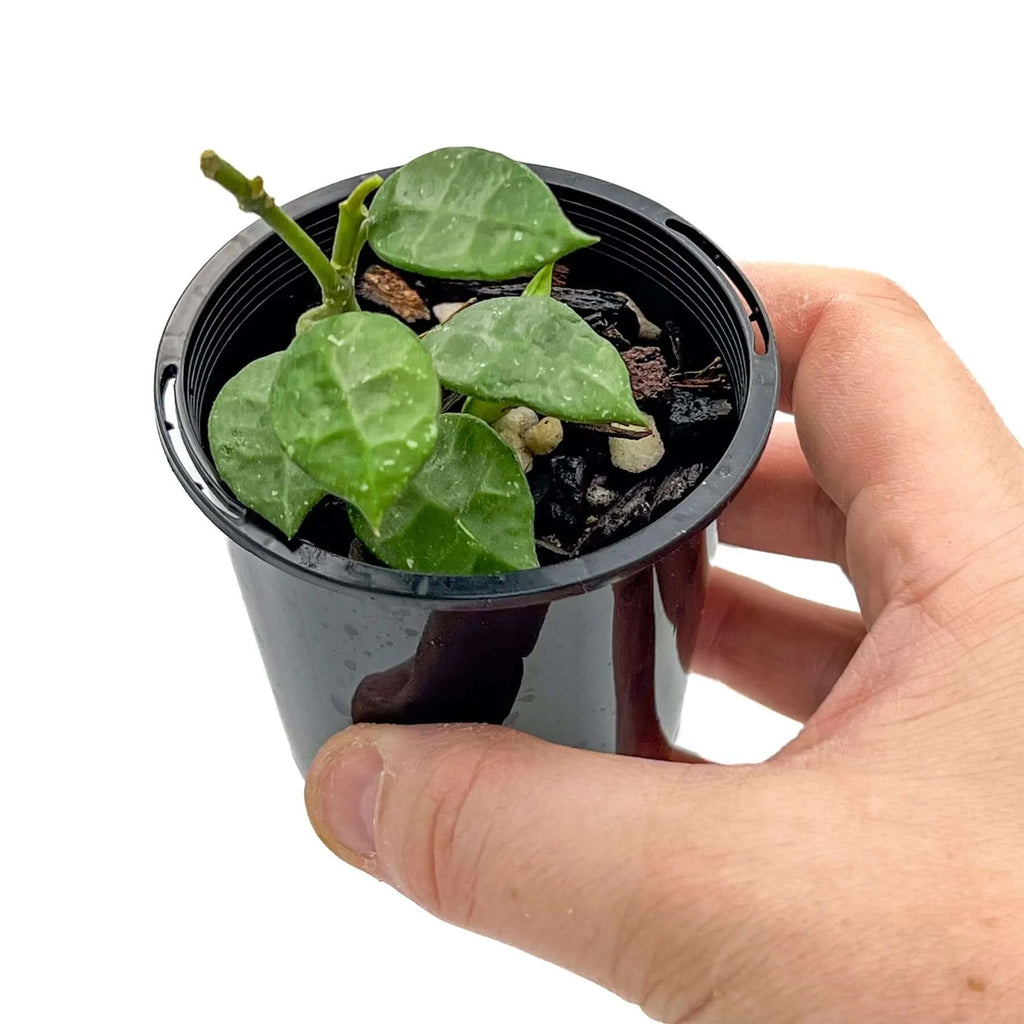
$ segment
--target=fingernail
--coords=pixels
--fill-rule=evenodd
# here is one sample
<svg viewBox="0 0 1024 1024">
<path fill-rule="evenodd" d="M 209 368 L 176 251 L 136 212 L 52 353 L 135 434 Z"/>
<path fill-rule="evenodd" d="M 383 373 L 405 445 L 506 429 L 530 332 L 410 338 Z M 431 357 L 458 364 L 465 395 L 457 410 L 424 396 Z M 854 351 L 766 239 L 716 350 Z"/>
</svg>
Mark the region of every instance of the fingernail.
<svg viewBox="0 0 1024 1024">
<path fill-rule="evenodd" d="M 351 747 L 341 753 L 326 767 L 320 783 L 321 819 L 335 841 L 361 857 L 370 857 L 375 853 L 374 824 L 377 800 L 383 768 L 382 758 L 374 745 Z"/>
</svg>

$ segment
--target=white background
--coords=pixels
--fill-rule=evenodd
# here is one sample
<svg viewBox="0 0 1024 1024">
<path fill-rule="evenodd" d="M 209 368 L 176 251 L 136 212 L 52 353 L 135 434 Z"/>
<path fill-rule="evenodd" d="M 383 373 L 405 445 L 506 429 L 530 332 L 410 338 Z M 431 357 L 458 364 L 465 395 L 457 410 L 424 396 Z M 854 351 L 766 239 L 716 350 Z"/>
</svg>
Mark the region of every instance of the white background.
<svg viewBox="0 0 1024 1024">
<path fill-rule="evenodd" d="M 4 946 L 0 1017 L 8 1021 L 269 1021 L 637 1021 L 641 1013 L 591 985 L 515 951 L 433 921 L 394 893 L 330 858 L 305 823 L 300 779 L 291 762 L 219 534 L 191 504 L 166 468 L 153 425 L 150 372 L 160 329 L 175 299 L 207 256 L 249 221 L 197 171 L 198 152 L 212 145 L 285 200 L 356 172 L 397 163 L 442 144 L 473 144 L 608 179 L 649 195 L 696 223 L 734 256 L 865 266 L 896 278 L 919 299 L 1021 437 L 1021 312 L 1020 58 L 1008 0 L 960 5 L 882 3 L 529 3 L 253 3 L 37 4 L 8 9 L 2 35 L 4 320 L 2 393 L 4 612 L 0 936 Z M 709 683 L 695 682 L 687 707 L 686 744 L 723 761 L 764 758 L 796 729 Z M 723 550 L 722 562 L 808 596 L 849 604 L 843 579 L 819 567 Z"/>
</svg>

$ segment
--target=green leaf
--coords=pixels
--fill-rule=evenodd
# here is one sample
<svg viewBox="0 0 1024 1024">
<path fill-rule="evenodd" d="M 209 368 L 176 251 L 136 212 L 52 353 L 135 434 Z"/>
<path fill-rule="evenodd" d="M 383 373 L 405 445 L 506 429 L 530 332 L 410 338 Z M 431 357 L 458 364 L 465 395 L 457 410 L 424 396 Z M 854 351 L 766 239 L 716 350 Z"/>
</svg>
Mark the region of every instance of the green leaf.
<svg viewBox="0 0 1024 1024">
<path fill-rule="evenodd" d="M 279 352 L 253 361 L 227 382 L 214 401 L 208 424 L 210 449 L 219 475 L 240 501 L 276 526 L 290 538 L 295 534 L 309 510 L 324 496 L 325 490 L 288 458 L 271 426 L 270 411 L 271 389 L 284 354 Z"/>
<path fill-rule="evenodd" d="M 452 390 L 497 403 L 527 406 L 539 413 L 571 421 L 589 423 L 615 422 L 648 427 L 647 420 L 634 403 L 627 367 L 612 344 L 595 333 L 571 308 L 547 296 L 491 298 L 468 306 L 448 321 L 424 334 L 420 340 L 432 356 L 439 378 Z"/>
<path fill-rule="evenodd" d="M 525 296 L 537 295 L 550 296 L 552 287 L 554 263 L 549 263 L 540 269 L 528 283 L 521 294 Z"/>
<path fill-rule="evenodd" d="M 354 311 L 315 322 L 295 338 L 283 356 L 271 397 L 271 418 L 274 431 L 288 455 L 328 491 L 358 507 L 374 527 L 380 524 L 383 514 L 430 455 L 436 440 L 441 391 L 429 356 L 412 330 L 388 315 Z"/>
<path fill-rule="evenodd" d="M 599 239 L 576 229 L 565 216 L 547 185 L 529 168 L 496 152 L 466 147 L 439 149 L 411 161 L 387 178 L 373 199 L 368 226 L 369 244 L 382 259 L 399 268 L 435 276 L 464 279 L 504 280 L 531 272 Z"/>
<path fill-rule="evenodd" d="M 513 451 L 483 420 L 460 414 L 445 414 L 440 417 L 440 429 L 435 452 L 386 514 L 377 536 L 358 512 L 349 512 L 357 535 L 377 556 L 392 567 L 420 572 L 456 575 L 497 573 L 537 566 L 533 522 L 534 507 L 529 485 Z"/>
</svg>

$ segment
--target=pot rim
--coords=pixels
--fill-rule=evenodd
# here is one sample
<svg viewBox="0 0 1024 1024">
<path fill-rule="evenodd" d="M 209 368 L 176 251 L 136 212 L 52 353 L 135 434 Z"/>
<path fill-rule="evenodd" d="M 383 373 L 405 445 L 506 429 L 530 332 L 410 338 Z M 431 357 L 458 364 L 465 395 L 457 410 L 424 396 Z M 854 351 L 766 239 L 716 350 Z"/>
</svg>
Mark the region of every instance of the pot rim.
<svg viewBox="0 0 1024 1024">
<path fill-rule="evenodd" d="M 154 382 L 157 423 L 163 448 L 175 474 L 195 503 L 234 543 L 292 575 L 326 587 L 362 591 L 369 596 L 405 597 L 433 606 L 466 607 L 511 606 L 545 602 L 593 590 L 644 569 L 680 542 L 714 522 L 752 471 L 766 445 L 776 410 L 779 385 L 779 367 L 773 331 L 758 295 L 740 268 L 694 227 L 668 209 L 633 191 L 575 172 L 533 164 L 529 165 L 547 184 L 589 194 L 617 204 L 646 220 L 657 233 L 670 236 L 721 281 L 744 337 L 749 379 L 746 399 L 728 449 L 702 482 L 677 504 L 636 533 L 590 553 L 557 564 L 502 574 L 466 576 L 426 575 L 360 563 L 304 543 L 293 547 L 275 532 L 257 523 L 221 484 L 196 432 L 181 411 L 185 406 L 182 368 L 192 330 L 209 296 L 249 251 L 273 233 L 261 220 L 240 232 L 207 261 L 179 298 L 164 329 L 158 349 Z M 283 206 L 292 217 L 300 218 L 344 196 L 367 175 L 360 175 L 320 188 Z M 166 390 L 173 380 L 174 411 L 165 407 Z M 185 452 L 174 444 L 173 433 L 179 433 Z M 758 343 L 753 324 L 759 328 L 762 345 Z M 376 172 L 386 177 L 394 168 Z"/>
</svg>

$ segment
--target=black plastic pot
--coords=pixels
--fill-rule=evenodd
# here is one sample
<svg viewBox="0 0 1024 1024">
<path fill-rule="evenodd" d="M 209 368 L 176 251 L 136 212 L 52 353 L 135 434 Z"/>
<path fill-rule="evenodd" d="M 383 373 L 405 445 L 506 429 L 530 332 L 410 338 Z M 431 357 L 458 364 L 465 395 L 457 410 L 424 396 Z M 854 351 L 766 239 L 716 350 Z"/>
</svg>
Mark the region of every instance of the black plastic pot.
<svg viewBox="0 0 1024 1024">
<path fill-rule="evenodd" d="M 411 723 L 454 721 L 502 722 L 552 741 L 598 750 L 670 759 L 707 581 L 712 524 L 757 462 L 766 442 L 777 402 L 778 368 L 771 329 L 757 296 L 740 270 L 701 233 L 660 205 L 617 186 L 563 170 L 535 166 L 576 226 L 601 236 L 600 244 L 573 257 L 588 281 L 628 292 L 654 321 L 670 317 L 685 324 L 690 338 L 722 357 L 732 380 L 738 415 L 734 435 L 720 461 L 678 505 L 632 536 L 574 560 L 528 571 L 485 577 L 425 576 L 372 566 L 333 552 L 314 516 L 308 539 L 289 542 L 237 503 L 218 480 L 207 450 L 205 426 L 211 404 L 223 383 L 250 360 L 285 347 L 298 314 L 317 300 L 315 282 L 297 259 L 263 224 L 254 224 L 222 248 L 200 271 L 176 305 L 160 343 L 154 382 L 159 433 L 170 464 L 193 500 L 223 532 L 296 762 L 304 773 L 324 739 L 355 721 Z M 287 210 L 327 249 L 339 202 L 363 176 L 325 187 L 288 205 Z"/>
</svg>

